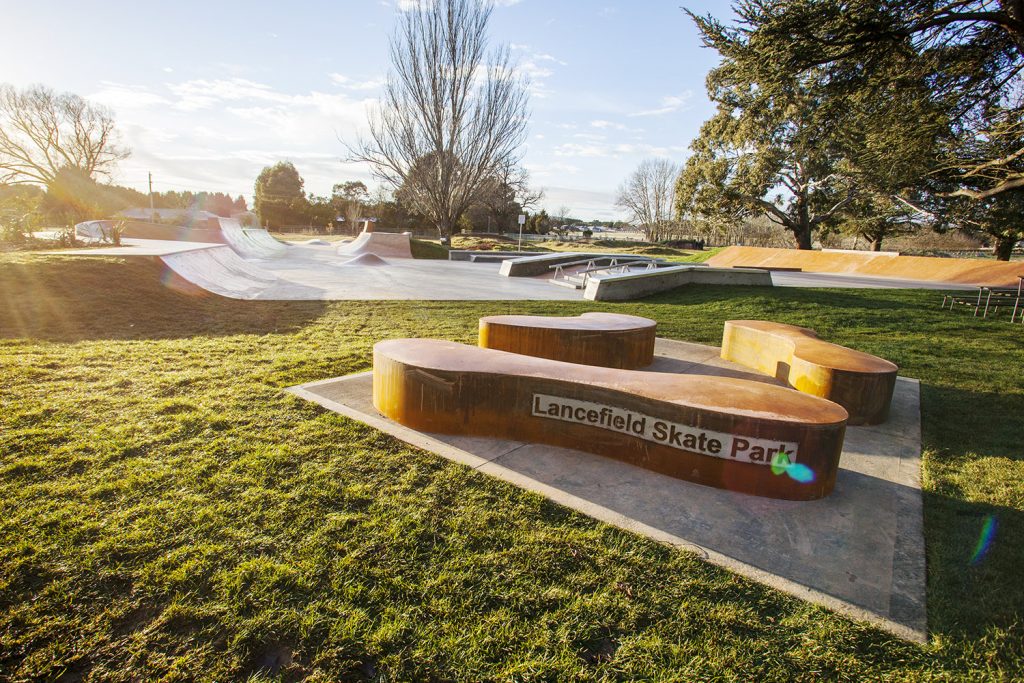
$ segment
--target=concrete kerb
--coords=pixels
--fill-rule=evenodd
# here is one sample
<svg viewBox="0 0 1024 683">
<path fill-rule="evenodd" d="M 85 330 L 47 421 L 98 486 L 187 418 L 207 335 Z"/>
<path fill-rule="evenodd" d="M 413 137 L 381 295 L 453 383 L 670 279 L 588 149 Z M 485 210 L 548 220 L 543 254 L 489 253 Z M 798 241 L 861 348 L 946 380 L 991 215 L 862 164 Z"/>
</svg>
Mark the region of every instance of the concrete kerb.
<svg viewBox="0 0 1024 683">
<path fill-rule="evenodd" d="M 716 268 L 708 267 L 703 264 L 688 264 L 662 268 L 656 270 L 614 275 L 592 276 L 588 280 L 584 295 L 584 299 L 598 301 L 622 301 L 633 300 L 690 284 L 764 286 L 772 286 L 771 273 L 762 269 L 732 268 Z"/>
<path fill-rule="evenodd" d="M 573 252 L 562 252 L 551 254 L 543 254 L 505 261 L 500 266 L 499 275 L 506 277 L 532 277 L 550 273 L 551 267 L 562 263 L 566 263 L 588 257 L 587 253 Z"/>
<path fill-rule="evenodd" d="M 449 261 L 473 261 L 478 260 L 482 257 L 494 258 L 496 260 L 506 260 L 537 256 L 542 256 L 547 254 L 547 252 L 502 252 L 474 250 L 449 250 Z"/>
</svg>

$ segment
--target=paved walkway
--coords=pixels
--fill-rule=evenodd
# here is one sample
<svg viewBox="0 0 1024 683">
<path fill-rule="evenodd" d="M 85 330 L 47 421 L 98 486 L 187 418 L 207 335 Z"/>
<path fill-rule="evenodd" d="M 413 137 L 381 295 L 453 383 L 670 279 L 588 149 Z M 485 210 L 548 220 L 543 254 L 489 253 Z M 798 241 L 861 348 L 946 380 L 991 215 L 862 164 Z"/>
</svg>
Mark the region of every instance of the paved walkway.
<svg viewBox="0 0 1024 683">
<path fill-rule="evenodd" d="M 505 440 L 418 433 L 383 417 L 372 406 L 372 374 L 366 373 L 294 387 L 288 391 L 377 428 L 411 444 L 535 492 L 605 522 L 696 553 L 708 561 L 797 596 L 879 626 L 899 636 L 916 641 L 926 641 L 925 567 L 920 470 L 920 417 L 918 381 L 899 378 L 890 419 L 881 426 L 848 428 L 835 491 L 823 500 L 808 502 L 779 501 L 725 491 L 671 478 L 624 463 L 585 452 Z M 719 358 L 718 348 L 658 339 L 655 371 L 722 375 L 771 382 L 775 380 Z"/>
</svg>

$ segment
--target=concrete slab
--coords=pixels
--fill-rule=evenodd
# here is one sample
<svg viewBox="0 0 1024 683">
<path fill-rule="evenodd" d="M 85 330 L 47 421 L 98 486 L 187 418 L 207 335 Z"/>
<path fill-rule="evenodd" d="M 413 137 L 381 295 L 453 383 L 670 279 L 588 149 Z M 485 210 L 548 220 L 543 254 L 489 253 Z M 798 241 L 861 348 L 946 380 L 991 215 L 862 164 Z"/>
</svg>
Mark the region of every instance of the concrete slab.
<svg viewBox="0 0 1024 683">
<path fill-rule="evenodd" d="M 63 255 L 90 256 L 162 256 L 210 248 L 216 246 L 206 242 L 195 242 L 128 238 L 122 238 L 122 246 L 95 247 L 87 249 L 71 249 L 54 252 Z"/>
<path fill-rule="evenodd" d="M 497 275 L 499 264 L 385 258 L 384 263 L 371 266 L 350 265 L 351 256 L 337 254 L 333 247 L 291 246 L 284 255 L 265 258 L 243 258 L 226 245 L 199 252 L 193 251 L 163 255 L 162 259 L 167 266 L 185 279 L 219 295 L 237 299 L 260 300 L 581 300 L 581 293 L 554 286 L 542 278 L 502 278 Z"/>
<path fill-rule="evenodd" d="M 580 254 L 544 254 L 538 262 L 520 258 L 542 275 L 509 277 L 501 276 L 512 261 L 497 263 L 385 258 L 388 267 L 342 267 L 352 257 L 337 254 L 337 245 L 281 244 L 261 230 L 230 229 L 224 234 L 233 238 L 234 246 L 208 243 L 124 238 L 122 246 L 64 250 L 56 253 L 79 256 L 160 257 L 169 268 L 192 283 L 221 296 L 239 299 L 274 300 L 584 300 L 585 292 L 550 284 L 550 260 L 572 260 Z M 861 287 L 967 289 L 972 287 L 858 276 L 803 273 L 771 273 L 771 280 L 778 286 L 857 288 Z M 702 268 L 698 285 L 715 283 L 715 269 Z M 196 252 L 215 249 L 228 250 L 230 254 Z M 641 296 L 651 292 L 633 292 L 630 296 Z M 745 281 L 739 284 L 756 284 L 760 281 Z"/>
<path fill-rule="evenodd" d="M 773 286 L 773 281 L 770 273 L 765 270 L 742 268 L 710 268 L 703 264 L 686 264 L 620 274 L 595 274 L 588 278 L 584 299 L 598 301 L 627 301 L 692 285 Z"/>
<path fill-rule="evenodd" d="M 927 639 L 922 501 L 920 487 L 920 438 L 919 383 L 915 380 L 899 378 L 890 421 L 878 427 L 848 427 L 836 488 L 826 499 L 807 503 L 766 499 L 692 484 L 589 453 L 507 440 L 472 438 L 415 432 L 383 417 L 373 408 L 371 372 L 290 388 L 289 392 L 386 432 L 406 442 L 536 492 L 602 521 L 699 554 L 706 560 L 799 597 L 877 625 L 901 637 L 920 642 Z M 718 348 L 659 339 L 653 371 L 728 375 L 772 383 L 777 381 L 718 358 Z"/>
</svg>

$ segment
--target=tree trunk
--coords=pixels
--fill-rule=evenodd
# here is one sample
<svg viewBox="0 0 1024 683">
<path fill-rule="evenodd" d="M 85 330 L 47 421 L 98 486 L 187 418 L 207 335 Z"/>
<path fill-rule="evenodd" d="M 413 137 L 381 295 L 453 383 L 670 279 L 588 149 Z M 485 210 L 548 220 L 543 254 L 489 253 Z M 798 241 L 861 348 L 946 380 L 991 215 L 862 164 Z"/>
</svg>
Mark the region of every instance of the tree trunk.
<svg viewBox="0 0 1024 683">
<path fill-rule="evenodd" d="M 798 196 L 796 207 L 796 218 L 791 228 L 793 230 L 798 249 L 803 250 L 812 250 L 812 226 L 805 196 Z"/>
<path fill-rule="evenodd" d="M 883 239 L 880 235 L 871 239 L 870 246 L 871 251 L 878 252 L 882 251 L 882 245 Z"/>
<path fill-rule="evenodd" d="M 797 247 L 800 250 L 812 250 L 812 245 L 811 228 L 809 224 L 805 223 L 801 225 L 799 224 L 792 226 L 792 229 Z"/>
<path fill-rule="evenodd" d="M 997 260 L 1004 261 L 1009 261 L 1011 257 L 1014 247 L 1019 238 L 1016 234 L 1012 236 L 1004 237 L 998 237 L 995 248 L 995 255 Z"/>
</svg>

